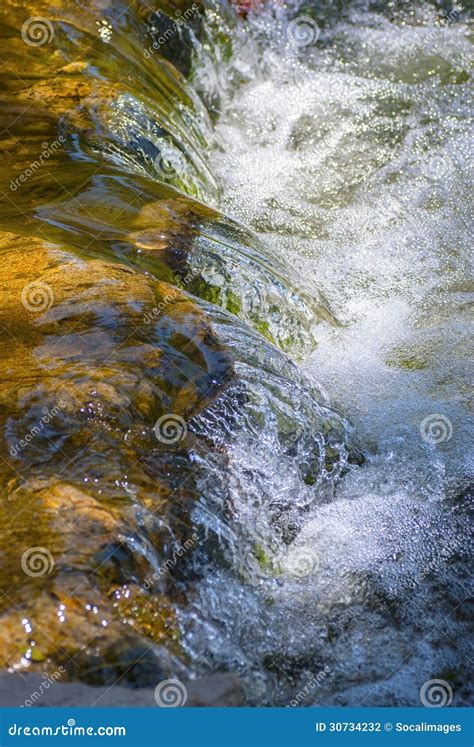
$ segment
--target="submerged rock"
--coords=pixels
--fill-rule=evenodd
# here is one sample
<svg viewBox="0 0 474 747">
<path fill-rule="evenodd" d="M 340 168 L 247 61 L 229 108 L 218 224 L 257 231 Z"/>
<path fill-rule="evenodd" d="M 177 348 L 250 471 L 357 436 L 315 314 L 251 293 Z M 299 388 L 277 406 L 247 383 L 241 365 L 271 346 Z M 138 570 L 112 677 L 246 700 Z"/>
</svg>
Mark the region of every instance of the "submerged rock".
<svg viewBox="0 0 474 747">
<path fill-rule="evenodd" d="M 170 548 L 191 538 L 189 508 L 196 496 L 192 466 L 186 451 L 194 437 L 187 433 L 187 422 L 221 393 L 232 377 L 232 362 L 201 312 L 176 289 L 117 263 L 78 258 L 65 249 L 34 239 L 7 235 L 0 245 L 7 258 L 0 268 L 2 344 L 0 372 L 2 478 L 6 488 L 0 510 L 3 551 L 0 559 L 2 583 L 0 648 L 6 664 L 17 667 L 30 662 L 68 666 L 81 650 L 81 667 L 87 668 L 87 655 L 139 644 L 142 637 L 156 644 L 164 640 L 173 647 L 173 613 L 170 600 L 180 598 L 170 576 L 159 591 L 148 592 L 143 585 Z M 165 465 L 178 456 L 180 475 Z M 182 427 L 179 440 L 165 427 Z M 164 417 L 163 433 L 154 427 Z M 164 309 L 156 316 L 152 310 L 164 303 Z M 110 678 L 116 677 L 116 669 L 110 664 Z"/>
</svg>

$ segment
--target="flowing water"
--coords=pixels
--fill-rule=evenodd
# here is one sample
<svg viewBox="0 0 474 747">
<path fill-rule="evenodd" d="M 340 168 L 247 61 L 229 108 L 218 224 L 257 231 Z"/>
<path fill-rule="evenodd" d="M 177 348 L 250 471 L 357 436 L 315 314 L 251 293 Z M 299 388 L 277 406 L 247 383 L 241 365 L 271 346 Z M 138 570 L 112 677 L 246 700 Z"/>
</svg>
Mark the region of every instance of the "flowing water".
<svg viewBox="0 0 474 747">
<path fill-rule="evenodd" d="M 10 496 L 0 516 L 7 580 L 1 607 L 4 623 L 2 657 L 10 668 L 52 667 L 66 656 L 70 675 L 90 682 L 154 684 L 157 670 L 193 676 L 215 670 L 239 672 L 250 705 L 417 705 L 424 682 L 442 678 L 460 705 L 468 700 L 468 441 L 472 433 L 469 405 L 468 266 L 472 232 L 469 216 L 472 163 L 470 63 L 472 51 L 466 10 L 442 13 L 433 4 L 277 3 L 240 18 L 223 3 L 207 3 L 205 14 L 147 9 L 89 2 L 55 17 L 55 54 L 38 60 L 17 39 L 18 17 L 5 23 L 9 66 L 30 53 L 31 80 L 18 82 L 19 66 L 7 88 L 7 125 L 25 145 L 8 172 L 10 190 L 1 215 L 9 243 L 1 250 L 10 261 L 8 283 L 26 284 L 24 257 L 34 257 L 48 302 L 19 326 L 13 300 L 0 320 L 19 348 L 2 352 L 11 373 L 17 355 L 29 349 L 28 368 L 17 389 L 2 392 L 6 443 L 1 476 Z M 57 560 L 54 574 L 40 580 L 17 573 L 18 555 L 32 545 L 50 548 Z M 34 105 L 49 103 L 54 116 L 41 109 L 35 125 L 11 103 L 15 94 Z M 46 407 L 54 414 L 25 447 L 24 440 Z M 30 162 L 46 140 L 48 178 Z M 51 521 L 51 510 L 68 508 L 63 525 Z M 10 516 L 19 494 L 24 502 L 21 520 Z M 83 554 L 61 536 L 70 534 L 85 543 Z M 49 146 L 55 129 L 62 134 L 61 149 Z M 100 616 L 83 627 L 84 608 Z M 56 627 L 44 622 L 48 612 L 59 615 Z M 56 81 L 70 87 L 59 96 Z"/>
<path fill-rule="evenodd" d="M 461 700 L 466 639 L 464 629 L 468 591 L 462 560 L 467 542 L 466 490 L 473 467 L 466 445 L 472 437 L 469 386 L 469 267 L 472 242 L 472 90 L 468 74 L 473 44 L 467 35 L 466 15 L 443 15 L 426 3 L 392 11 L 354 2 L 343 17 L 323 16 L 318 29 L 316 3 L 294 10 L 256 13 L 234 39 L 232 57 L 224 72 L 225 101 L 210 165 L 221 189 L 221 208 L 257 232 L 279 257 L 284 258 L 311 291 L 322 294 L 339 323 L 318 326 L 316 351 L 307 350 L 303 365 L 350 418 L 367 461 L 343 475 L 332 498 L 299 513 L 288 559 L 300 562 L 299 575 L 250 573 L 252 590 L 229 585 L 224 575 L 202 585 L 201 610 L 219 621 L 216 639 L 230 632 L 239 649 L 230 656 L 223 643 L 217 658 L 230 663 L 234 657 L 254 671 L 255 702 L 342 704 L 417 704 L 422 684 L 433 677 L 455 680 Z M 256 462 L 267 469 L 264 514 L 270 506 L 284 504 L 293 488 L 290 470 L 268 457 L 268 433 L 257 448 Z M 248 504 L 248 487 L 239 483 L 236 501 L 259 541 L 260 508 Z M 239 443 L 236 458 L 248 470 L 248 457 Z M 264 533 L 264 541 L 271 546 L 272 533 Z"/>
</svg>

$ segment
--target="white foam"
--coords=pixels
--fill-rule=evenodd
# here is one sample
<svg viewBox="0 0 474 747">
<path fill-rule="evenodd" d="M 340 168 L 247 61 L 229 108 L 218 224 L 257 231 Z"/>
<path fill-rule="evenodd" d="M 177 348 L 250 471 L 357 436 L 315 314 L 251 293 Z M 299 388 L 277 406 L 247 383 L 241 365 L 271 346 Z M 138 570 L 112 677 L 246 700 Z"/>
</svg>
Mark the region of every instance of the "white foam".
<svg viewBox="0 0 474 747">
<path fill-rule="evenodd" d="M 285 25 L 268 17 L 254 20 L 258 37 L 264 25 L 269 43 L 251 48 L 248 36 L 235 49 L 228 73 L 244 81 L 230 91 L 216 132 L 218 144 L 210 164 L 222 188 L 222 207 L 234 217 L 255 228 L 275 252 L 300 272 L 303 283 L 323 292 L 343 326 L 318 326 L 318 348 L 305 364 L 354 423 L 366 457 L 365 466 L 352 468 L 341 480 L 333 500 L 302 515 L 302 528 L 289 546 L 273 550 L 268 536 L 263 569 L 244 585 L 217 572 L 203 586 L 197 603 L 204 618 L 212 619 L 223 637 L 215 657 L 225 662 L 226 639 L 241 647 L 237 658 L 255 702 L 288 703 L 311 672 L 329 663 L 332 673 L 305 702 L 419 705 L 419 689 L 426 679 L 452 669 L 461 682 L 464 652 L 456 647 L 465 632 L 461 610 L 468 590 L 463 577 L 467 527 L 461 495 L 473 470 L 465 447 L 473 430 L 468 408 L 467 270 L 471 245 L 466 211 L 471 177 L 468 92 L 462 76 L 469 53 L 465 23 L 436 26 L 433 7 L 422 5 L 396 24 L 379 15 L 357 12 L 334 27 L 323 29 L 317 46 L 301 51 L 290 49 L 283 38 Z M 246 513 L 247 527 L 257 518 L 241 481 L 233 499 Z M 248 463 L 241 443 L 234 446 L 230 459 L 234 472 L 241 475 Z M 435 414 L 442 429 L 434 437 L 425 420 Z M 311 558 L 301 575 L 292 572 L 301 556 Z M 283 476 L 273 463 L 264 477 Z M 460 684 L 455 695 L 459 704 L 466 695 Z M 249 66 L 249 47 L 256 63 Z M 265 656 L 274 663 L 264 668 Z"/>
</svg>

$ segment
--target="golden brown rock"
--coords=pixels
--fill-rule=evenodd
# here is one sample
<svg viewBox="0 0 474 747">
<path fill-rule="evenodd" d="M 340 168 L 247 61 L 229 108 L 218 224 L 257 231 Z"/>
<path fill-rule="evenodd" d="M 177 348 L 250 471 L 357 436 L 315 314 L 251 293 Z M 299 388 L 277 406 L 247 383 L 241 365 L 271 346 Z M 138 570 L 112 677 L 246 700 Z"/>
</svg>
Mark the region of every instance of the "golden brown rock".
<svg viewBox="0 0 474 747">
<path fill-rule="evenodd" d="M 171 601 L 161 594 L 149 594 L 142 585 L 154 570 L 138 547 L 151 547 L 157 558 L 178 539 L 183 543 L 190 534 L 187 510 L 195 496 L 191 469 L 182 475 L 182 485 L 170 471 L 159 474 L 164 445 L 157 440 L 153 428 L 158 417 L 168 414 L 188 420 L 222 390 L 229 378 L 232 365 L 200 311 L 176 289 L 125 266 L 95 259 L 79 259 L 66 249 L 9 234 L 0 242 L 6 261 L 0 267 L 1 306 L 0 321 L 4 332 L 0 360 L 1 425 L 6 439 L 1 445 L 3 482 L 8 485 L 0 506 L 0 530 L 2 537 L 1 576 L 4 580 L 0 622 L 0 653 L 5 665 L 18 667 L 32 661 L 47 669 L 75 658 L 80 652 L 86 670 L 87 650 L 93 641 L 98 650 L 119 646 L 125 625 L 130 645 L 144 635 L 151 642 L 173 641 Z M 39 559 L 52 569 L 44 575 L 28 575 L 24 566 L 31 548 L 38 548 Z M 147 512 L 146 531 L 137 517 L 143 510 Z M 154 330 L 154 320 L 166 326 L 167 334 Z M 122 552 L 128 563 L 117 565 L 113 558 Z M 168 578 L 164 590 L 174 587 Z M 162 302 L 164 310 L 154 313 Z"/>
<path fill-rule="evenodd" d="M 137 22 L 150 14 L 146 3 L 120 4 L 109 0 L 74 3 L 6 0 L 1 9 L 0 184 L 3 197 L 0 209 L 0 458 L 0 663 L 5 667 L 51 669 L 64 664 L 69 675 L 105 682 L 127 674 L 148 648 L 164 643 L 170 653 L 179 653 L 174 620 L 186 592 L 176 581 L 180 562 L 173 563 L 164 574 L 155 572 L 192 534 L 189 510 L 198 496 L 191 452 L 197 441 L 189 426 L 192 418 L 220 394 L 232 376 L 232 361 L 200 309 L 176 286 L 185 270 L 197 222 L 217 214 L 173 189 L 185 183 L 162 177 L 155 163 L 173 128 L 189 144 L 195 137 L 189 115 L 186 120 L 177 104 L 190 103 L 185 79 L 167 59 L 145 57 L 146 25 Z M 138 141 L 134 120 L 138 115 L 153 134 L 145 144 Z M 43 19 L 41 44 L 28 24 L 36 17 Z M 169 14 L 186 4 L 169 1 L 161 6 Z M 169 440 L 169 419 L 179 438 Z M 165 417 L 163 433 L 154 426 Z"/>
</svg>

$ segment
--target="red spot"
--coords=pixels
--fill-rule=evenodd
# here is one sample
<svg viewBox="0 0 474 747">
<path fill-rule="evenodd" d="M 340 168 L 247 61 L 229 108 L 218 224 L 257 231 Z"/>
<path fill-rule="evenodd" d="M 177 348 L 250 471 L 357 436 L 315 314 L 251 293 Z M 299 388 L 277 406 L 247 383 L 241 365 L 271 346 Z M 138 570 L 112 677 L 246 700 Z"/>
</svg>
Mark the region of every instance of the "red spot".
<svg viewBox="0 0 474 747">
<path fill-rule="evenodd" d="M 260 9 L 265 5 L 266 0 L 231 0 L 236 7 L 240 15 L 244 17 L 251 11 L 255 11 Z"/>
</svg>

